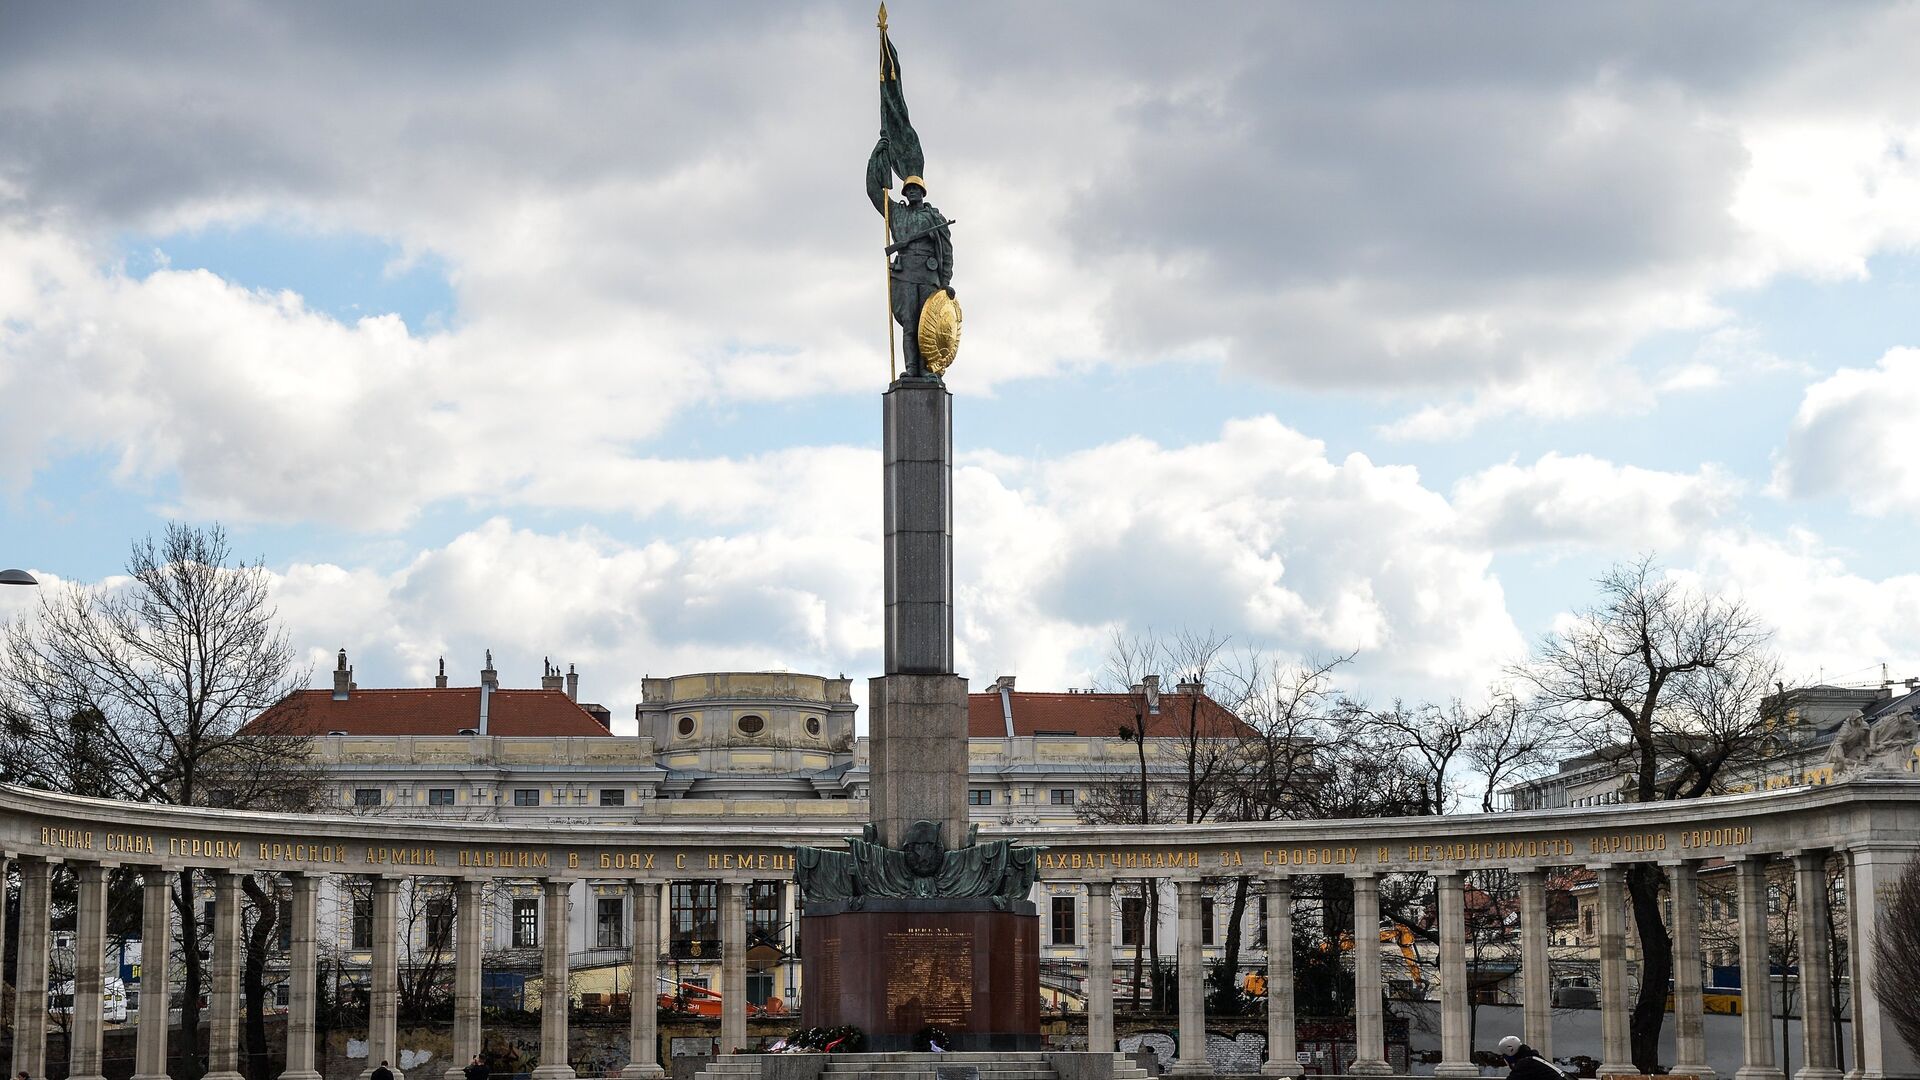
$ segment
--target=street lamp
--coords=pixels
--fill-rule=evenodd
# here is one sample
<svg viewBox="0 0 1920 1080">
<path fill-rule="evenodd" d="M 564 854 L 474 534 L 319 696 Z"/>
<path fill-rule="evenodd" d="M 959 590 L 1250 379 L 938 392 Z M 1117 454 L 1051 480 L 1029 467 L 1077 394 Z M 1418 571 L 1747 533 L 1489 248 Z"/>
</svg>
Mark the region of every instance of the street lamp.
<svg viewBox="0 0 1920 1080">
<path fill-rule="evenodd" d="M 25 571 L 17 569 L 0 570 L 0 585 L 17 585 L 32 586 L 38 584 L 37 580 Z"/>
</svg>

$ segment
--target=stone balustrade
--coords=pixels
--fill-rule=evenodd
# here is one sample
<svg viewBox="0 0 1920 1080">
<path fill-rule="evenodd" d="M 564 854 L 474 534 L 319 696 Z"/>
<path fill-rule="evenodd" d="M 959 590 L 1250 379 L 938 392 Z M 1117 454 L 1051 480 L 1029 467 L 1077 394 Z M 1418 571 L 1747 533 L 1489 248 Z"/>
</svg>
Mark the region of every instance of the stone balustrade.
<svg viewBox="0 0 1920 1080">
<path fill-rule="evenodd" d="M 1337 874 L 1354 882 L 1354 943 L 1378 940 L 1380 879 L 1405 872 L 1434 874 L 1439 898 L 1442 1076 L 1472 1077 L 1464 938 L 1463 872 L 1496 867 L 1518 874 L 1526 1040 L 1551 1052 L 1547 938 L 1544 872 L 1584 866 L 1597 872 L 1605 1076 L 1635 1073 L 1628 1045 L 1625 876 L 1633 863 L 1659 863 L 1668 873 L 1675 968 L 1676 1071 L 1709 1078 L 1702 1035 L 1697 869 L 1709 859 L 1737 865 L 1747 1053 L 1736 1080 L 1778 1080 L 1767 950 L 1767 867 L 1789 861 L 1801 901 L 1795 906 L 1803 981 L 1826 986 L 1832 974 L 1824 880 L 1831 859 L 1846 875 L 1852 1030 L 1848 1077 L 1920 1077 L 1879 996 L 1869 939 L 1881 904 L 1920 845 L 1920 782 L 1868 777 L 1845 783 L 1688 802 L 1440 818 L 1075 828 L 1056 835 L 1007 828 L 982 832 L 1039 846 L 1042 880 L 1082 882 L 1095 912 L 1107 912 L 1114 881 L 1149 876 L 1173 881 L 1178 899 L 1179 1075 L 1207 1074 L 1203 976 L 1198 930 L 1203 881 L 1248 876 L 1263 882 L 1268 940 L 1291 940 L 1293 878 Z M 679 878 L 720 882 L 724 1051 L 745 1041 L 745 892 L 749 882 L 792 874 L 794 846 L 834 846 L 848 830 L 844 822 L 802 818 L 600 826 L 482 823 L 353 816 L 300 816 L 117 803 L 0 786 L 0 853 L 20 869 L 20 931 L 12 1071 L 45 1080 L 48 953 L 50 869 L 65 862 L 78 883 L 70 1076 L 99 1080 L 108 872 L 137 873 L 143 884 L 145 978 L 166 981 L 171 928 L 168 887 L 181 869 L 207 872 L 214 886 L 209 1063 L 217 1080 L 240 1076 L 240 873 L 268 871 L 291 879 L 287 1078 L 313 1080 L 317 888 L 327 874 L 372 879 L 373 951 L 369 1041 L 372 1061 L 394 1056 L 399 932 L 395 899 L 402 878 L 438 878 L 454 886 L 456 976 L 453 1074 L 480 1045 L 481 885 L 489 879 L 540 880 L 546 919 L 564 920 L 566 889 L 575 880 L 622 883 L 633 891 L 632 986 L 653 987 L 659 970 L 661 890 Z M 1269 954 L 1269 1076 L 1299 1075 L 1293 1056 L 1292 951 L 1281 947 Z M 1387 1073 L 1380 966 L 1356 962 L 1356 1073 Z M 1112 943 L 1107 919 L 1089 920 L 1088 1031 L 1094 1048 L 1113 1044 Z M 1831 1011 L 1824 995 L 1807 994 L 1796 1080 L 1840 1080 Z M 167 1010 L 141 1009 L 136 1050 L 136 1080 L 164 1077 Z M 554 999 L 543 1006 L 540 1080 L 566 1080 L 567 1008 Z M 631 1080 L 660 1076 L 653 1009 L 633 1008 Z M 565 995 L 569 967 L 563 920 L 544 934 L 543 993 Z"/>
</svg>

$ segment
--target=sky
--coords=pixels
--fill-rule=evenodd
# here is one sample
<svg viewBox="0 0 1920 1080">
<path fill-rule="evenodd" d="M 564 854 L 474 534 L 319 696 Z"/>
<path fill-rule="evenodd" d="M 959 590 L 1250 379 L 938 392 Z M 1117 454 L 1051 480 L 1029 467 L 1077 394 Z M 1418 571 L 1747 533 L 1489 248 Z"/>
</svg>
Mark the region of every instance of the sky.
<svg viewBox="0 0 1920 1080">
<path fill-rule="evenodd" d="M 1593 591 L 1596 574 L 1645 553 L 1696 587 L 1751 604 L 1798 677 L 1852 683 L 1920 674 L 1920 101 L 1920 5 L 937 3 L 888 5 L 933 202 L 952 218 L 966 340 L 954 369 L 957 653 L 963 676 L 1044 691 L 1092 685 L 1114 634 L 1204 629 L 1282 660 L 1353 654 L 1342 685 L 1369 700 L 1475 698 Z M 769 667 L 863 678 L 881 673 L 879 398 L 888 378 L 881 227 L 861 188 L 878 123 L 874 17 L 869 4 L 31 4 L 0 1 L 0 560 L 52 584 L 111 582 L 134 540 L 176 521 L 220 524 L 273 574 L 278 617 L 320 683 L 344 646 L 363 686 L 424 685 L 439 659 L 470 685 L 491 648 L 506 686 L 536 685 L 543 657 L 569 665 L 626 726 L 645 675 Z M 32 590 L 7 589 L 0 616 L 28 611 Z"/>
</svg>

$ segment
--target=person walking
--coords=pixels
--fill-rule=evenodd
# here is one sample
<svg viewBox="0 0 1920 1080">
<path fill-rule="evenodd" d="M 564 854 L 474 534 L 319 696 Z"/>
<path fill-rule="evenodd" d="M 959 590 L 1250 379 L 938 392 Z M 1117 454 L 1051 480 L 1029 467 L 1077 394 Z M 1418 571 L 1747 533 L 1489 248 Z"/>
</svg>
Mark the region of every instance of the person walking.
<svg viewBox="0 0 1920 1080">
<path fill-rule="evenodd" d="M 395 1075 L 391 1069 L 387 1060 L 383 1059 L 380 1062 L 378 1067 L 371 1073 L 370 1080 L 395 1080 Z"/>
<path fill-rule="evenodd" d="M 1564 1080 L 1563 1074 L 1553 1065 L 1540 1056 L 1538 1052 L 1516 1036 L 1510 1035 L 1501 1039 L 1498 1045 L 1500 1053 L 1509 1066 L 1508 1080 Z"/>
</svg>

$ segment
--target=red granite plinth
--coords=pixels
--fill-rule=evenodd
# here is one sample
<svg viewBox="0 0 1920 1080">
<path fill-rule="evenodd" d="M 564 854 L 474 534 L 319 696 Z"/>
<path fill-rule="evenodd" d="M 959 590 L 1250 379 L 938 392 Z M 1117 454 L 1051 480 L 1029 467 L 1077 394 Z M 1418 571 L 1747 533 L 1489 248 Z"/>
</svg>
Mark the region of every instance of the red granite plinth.
<svg viewBox="0 0 1920 1080">
<path fill-rule="evenodd" d="M 1011 910 L 996 910 L 985 900 L 919 900 L 870 898 L 856 911 L 840 905 L 809 907 L 801 921 L 804 1019 L 809 1026 L 854 1025 L 867 1034 L 869 1052 L 911 1050 L 913 1035 L 930 1024 L 948 1032 L 956 1051 L 1040 1050 L 1037 912 L 1031 903 L 1021 902 Z"/>
</svg>

